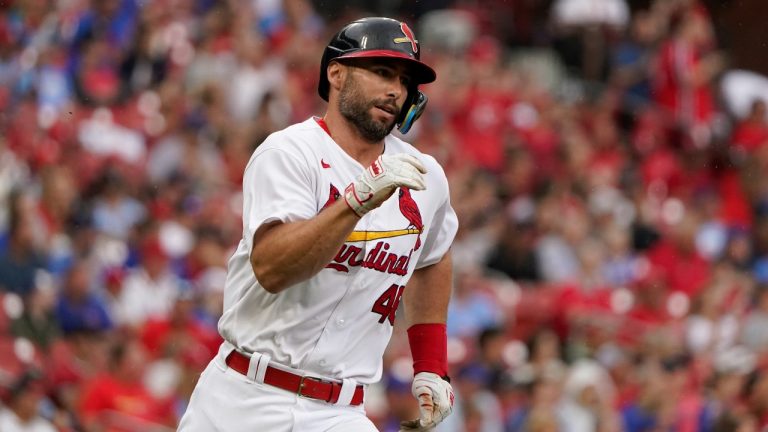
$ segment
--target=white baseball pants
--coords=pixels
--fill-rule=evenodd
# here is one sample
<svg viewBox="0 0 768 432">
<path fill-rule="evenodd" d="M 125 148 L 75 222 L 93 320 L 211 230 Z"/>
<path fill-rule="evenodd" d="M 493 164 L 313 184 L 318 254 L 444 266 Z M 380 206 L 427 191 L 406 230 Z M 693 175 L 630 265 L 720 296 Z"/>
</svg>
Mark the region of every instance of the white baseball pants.
<svg viewBox="0 0 768 432">
<path fill-rule="evenodd" d="M 332 405 L 321 401 L 300 397 L 287 391 L 265 384 L 257 382 L 227 367 L 219 354 L 209 364 L 202 374 L 194 390 L 188 407 L 179 425 L 178 432 L 305 432 L 374 432 L 378 430 L 366 416 L 362 405 L 355 406 Z"/>
</svg>

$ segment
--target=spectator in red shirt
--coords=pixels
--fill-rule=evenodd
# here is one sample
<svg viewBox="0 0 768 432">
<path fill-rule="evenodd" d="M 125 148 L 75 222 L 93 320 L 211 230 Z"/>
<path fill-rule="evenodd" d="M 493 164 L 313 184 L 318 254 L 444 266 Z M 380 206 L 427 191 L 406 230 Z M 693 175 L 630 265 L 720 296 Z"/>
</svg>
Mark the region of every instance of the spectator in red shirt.
<svg viewBox="0 0 768 432">
<path fill-rule="evenodd" d="M 627 323 L 636 342 L 638 333 L 642 333 L 662 325 L 670 319 L 669 313 L 666 306 L 669 294 L 669 289 L 667 281 L 667 274 L 663 269 L 649 264 L 650 267 L 645 274 L 640 276 L 636 282 L 634 287 L 634 304 L 628 315 L 630 319 Z"/>
<path fill-rule="evenodd" d="M 463 104 L 466 108 L 457 112 L 452 121 L 459 137 L 459 143 L 463 153 L 481 167 L 493 172 L 498 172 L 502 169 L 504 161 L 504 135 L 508 128 L 507 113 L 513 98 L 504 81 L 498 78 L 501 70 L 500 59 L 503 53 L 500 44 L 493 37 L 481 37 L 471 46 L 467 54 L 467 61 L 472 65 L 475 82 L 470 86 Z"/>
<path fill-rule="evenodd" d="M 666 41 L 660 49 L 655 76 L 654 91 L 655 101 L 672 116 L 675 127 L 688 134 L 694 145 L 701 147 L 708 144 L 709 124 L 715 115 L 715 103 L 711 84 L 713 77 L 723 68 L 723 59 L 718 53 L 708 51 L 713 44 L 713 33 L 708 15 L 697 8 L 691 8 L 683 13 L 674 24 L 673 36 Z"/>
<path fill-rule="evenodd" d="M 688 210 L 682 219 L 674 225 L 668 239 L 663 239 L 647 253 L 651 264 L 663 269 L 671 292 L 678 291 L 686 294 L 690 297 L 697 295 L 708 281 L 711 273 L 710 264 L 702 257 L 695 244 L 695 238 L 698 227 L 698 218 Z"/>
<path fill-rule="evenodd" d="M 149 319 L 144 326 L 141 335 L 141 340 L 152 358 L 184 356 L 199 359 L 199 365 L 204 365 L 215 355 L 221 342 L 219 335 L 212 329 L 207 327 L 195 318 L 194 311 L 195 302 L 189 287 L 181 292 L 170 312 L 170 316 L 166 318 L 157 317 Z"/>
<path fill-rule="evenodd" d="M 627 164 L 627 157 L 621 142 L 620 132 L 617 126 L 612 112 L 605 108 L 599 108 L 586 119 L 586 125 L 591 137 L 592 147 L 587 164 L 588 172 L 587 177 L 590 188 L 603 187 L 618 187 L 621 175 Z"/>
<path fill-rule="evenodd" d="M 753 101 L 749 115 L 738 123 L 732 135 L 731 142 L 736 152 L 750 154 L 759 147 L 768 144 L 768 111 L 765 100 L 761 99 L 757 99 Z"/>
<path fill-rule="evenodd" d="M 147 358 L 144 348 L 136 340 L 129 340 L 122 343 L 118 343 L 112 346 L 109 371 L 93 379 L 84 389 L 80 401 L 80 412 L 86 431 L 124 432 L 142 430 L 151 430 L 154 424 L 171 424 L 170 407 L 157 401 L 149 392 L 142 382 Z"/>
</svg>

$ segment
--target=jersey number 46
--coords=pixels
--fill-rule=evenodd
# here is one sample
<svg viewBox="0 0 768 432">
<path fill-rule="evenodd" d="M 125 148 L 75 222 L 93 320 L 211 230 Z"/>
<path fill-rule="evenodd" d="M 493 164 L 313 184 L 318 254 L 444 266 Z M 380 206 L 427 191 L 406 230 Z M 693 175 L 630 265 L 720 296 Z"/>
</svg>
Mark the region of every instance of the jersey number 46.
<svg viewBox="0 0 768 432">
<path fill-rule="evenodd" d="M 394 325 L 396 312 L 402 296 L 405 286 L 393 284 L 375 301 L 371 310 L 373 312 L 381 315 L 378 323 L 383 323 L 388 319 L 391 325 Z"/>
</svg>

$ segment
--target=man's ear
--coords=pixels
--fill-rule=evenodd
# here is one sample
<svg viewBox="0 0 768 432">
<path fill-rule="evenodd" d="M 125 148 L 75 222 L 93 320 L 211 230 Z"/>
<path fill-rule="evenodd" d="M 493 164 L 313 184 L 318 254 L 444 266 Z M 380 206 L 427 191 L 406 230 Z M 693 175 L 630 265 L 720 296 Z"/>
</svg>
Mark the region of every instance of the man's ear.
<svg viewBox="0 0 768 432">
<path fill-rule="evenodd" d="M 347 68 L 339 62 L 333 61 L 328 65 L 327 70 L 327 78 L 331 89 L 335 89 L 336 91 L 340 91 L 341 87 L 348 72 Z"/>
</svg>

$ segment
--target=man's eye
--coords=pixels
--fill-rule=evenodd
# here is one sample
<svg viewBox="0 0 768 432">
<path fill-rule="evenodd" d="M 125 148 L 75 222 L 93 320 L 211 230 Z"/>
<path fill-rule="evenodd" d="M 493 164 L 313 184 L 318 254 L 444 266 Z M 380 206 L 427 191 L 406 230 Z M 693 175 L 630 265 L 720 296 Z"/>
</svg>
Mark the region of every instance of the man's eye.
<svg viewBox="0 0 768 432">
<path fill-rule="evenodd" d="M 406 87 L 408 87 L 409 86 L 411 81 L 410 78 L 406 77 L 401 77 L 400 80 L 401 84 Z"/>
</svg>

